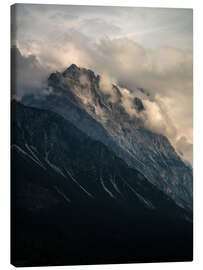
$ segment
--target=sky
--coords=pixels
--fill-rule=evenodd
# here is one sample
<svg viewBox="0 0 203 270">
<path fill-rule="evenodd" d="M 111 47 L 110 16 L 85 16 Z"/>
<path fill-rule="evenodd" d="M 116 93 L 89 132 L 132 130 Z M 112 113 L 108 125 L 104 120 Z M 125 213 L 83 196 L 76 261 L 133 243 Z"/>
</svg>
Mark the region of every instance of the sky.
<svg viewBox="0 0 203 270">
<path fill-rule="evenodd" d="M 73 63 L 93 70 L 97 74 L 102 74 L 113 82 L 121 85 L 132 92 L 139 86 L 150 92 L 151 101 L 143 101 L 147 111 L 146 124 L 152 130 L 167 136 L 178 152 L 183 154 L 183 158 L 192 164 L 193 153 L 193 13 L 191 9 L 140 8 L 130 7 L 111 7 L 60 5 L 45 5 L 17 4 L 12 12 L 12 43 L 18 47 L 21 53 L 20 57 L 19 84 L 18 95 L 22 96 L 25 92 L 36 91 L 45 81 L 49 73 L 57 70 L 62 71 Z"/>
</svg>

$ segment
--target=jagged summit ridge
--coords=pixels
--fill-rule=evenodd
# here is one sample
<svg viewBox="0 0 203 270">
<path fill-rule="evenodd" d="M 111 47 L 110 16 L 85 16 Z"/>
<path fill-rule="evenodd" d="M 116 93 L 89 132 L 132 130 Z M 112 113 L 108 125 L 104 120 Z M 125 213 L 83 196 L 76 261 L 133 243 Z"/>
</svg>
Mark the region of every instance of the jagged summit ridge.
<svg viewBox="0 0 203 270">
<path fill-rule="evenodd" d="M 71 64 L 67 69 L 66 68 L 62 74 L 64 77 L 68 76 L 68 74 L 75 72 L 79 72 L 80 70 L 80 69 L 77 65 L 73 64 Z"/>
<path fill-rule="evenodd" d="M 60 72 L 56 71 L 55 73 L 51 73 L 48 79 L 48 85 L 52 87 L 57 88 L 57 91 L 64 90 L 67 88 L 73 91 L 75 87 L 76 85 L 77 87 L 77 91 L 82 85 L 83 91 L 84 89 L 90 87 L 92 92 L 95 88 L 99 89 L 99 85 L 100 77 L 99 75 L 96 76 L 94 72 L 92 70 L 81 67 L 79 67 L 74 64 L 72 64 L 62 72 Z"/>
<path fill-rule="evenodd" d="M 63 77 L 65 77 L 65 78 L 73 75 L 74 74 L 80 75 L 84 74 L 89 75 L 89 78 L 92 79 L 96 79 L 97 77 L 93 71 L 89 69 L 83 68 L 85 67 L 80 67 L 75 64 L 72 64 L 62 72 Z M 99 79 L 99 76 L 98 77 Z"/>
<path fill-rule="evenodd" d="M 114 107 L 114 111 L 119 110 L 127 118 L 126 112 L 123 106 L 122 95 L 121 88 L 117 85 L 108 83 L 108 88 L 107 86 L 103 86 L 102 78 L 100 75 L 96 75 L 92 70 L 86 68 L 80 67 L 74 64 L 72 64 L 61 73 L 57 71 L 49 76 L 48 81 L 48 85 L 52 87 L 59 92 L 65 92 L 66 90 L 74 92 L 80 102 L 87 107 L 86 105 L 88 104 L 88 106 L 91 110 L 96 112 L 99 107 L 102 106 L 102 110 L 109 110 L 111 111 Z M 132 102 L 132 107 L 133 105 L 135 111 L 139 112 L 145 109 L 141 99 L 136 96 Z"/>
</svg>

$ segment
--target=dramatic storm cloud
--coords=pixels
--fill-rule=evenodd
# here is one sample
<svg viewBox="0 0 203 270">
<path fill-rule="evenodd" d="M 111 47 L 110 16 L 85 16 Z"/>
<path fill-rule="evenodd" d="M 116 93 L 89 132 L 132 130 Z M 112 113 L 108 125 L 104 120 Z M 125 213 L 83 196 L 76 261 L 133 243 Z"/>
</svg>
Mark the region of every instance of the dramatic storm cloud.
<svg viewBox="0 0 203 270">
<path fill-rule="evenodd" d="M 57 70 L 61 71 L 73 63 L 93 70 L 97 73 L 102 75 L 101 84 L 101 89 L 109 95 L 114 100 L 111 83 L 116 83 L 124 89 L 122 101 L 124 106 L 129 114 L 134 115 L 130 94 L 135 95 L 137 88 L 144 88 L 150 95 L 150 100 L 144 100 L 145 111 L 142 115 L 147 127 L 156 132 L 166 135 L 179 153 L 182 153 L 184 158 L 192 164 L 193 126 L 193 64 L 192 31 L 192 10 L 186 9 L 162 9 L 105 7 L 69 6 L 35 5 L 25 5 L 21 4 L 16 6 L 13 14 L 15 23 L 12 27 L 12 42 L 16 44 L 20 50 L 16 60 L 18 71 L 17 89 L 15 94 L 21 96 L 28 91 L 37 91 L 46 79 L 49 73 Z M 86 83 L 86 78 L 81 78 L 81 83 Z"/>
</svg>

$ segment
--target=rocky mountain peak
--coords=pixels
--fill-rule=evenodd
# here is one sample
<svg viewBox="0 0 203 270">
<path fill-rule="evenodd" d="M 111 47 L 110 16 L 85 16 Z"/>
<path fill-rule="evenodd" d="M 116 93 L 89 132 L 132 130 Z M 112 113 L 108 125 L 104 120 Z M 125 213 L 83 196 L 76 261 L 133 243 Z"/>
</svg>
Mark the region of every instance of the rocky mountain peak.
<svg viewBox="0 0 203 270">
<path fill-rule="evenodd" d="M 106 113 L 112 113 L 110 111 L 114 110 L 113 114 L 120 118 L 121 120 L 123 115 L 130 119 L 124 111 L 122 100 L 122 92 L 119 86 L 112 84 L 112 89 L 109 89 L 109 92 L 105 92 L 102 87 L 101 82 L 101 76 L 96 74 L 91 70 L 86 68 L 80 67 L 74 64 L 65 69 L 62 73 L 58 72 L 53 73 L 49 76 L 48 81 L 48 85 L 52 87 L 55 92 L 60 92 L 68 96 L 68 92 L 74 93 L 78 97 L 79 101 L 85 104 L 85 109 L 89 110 L 89 106 L 91 107 L 90 112 L 91 113 L 100 110 L 100 114 L 105 112 Z M 135 108 L 138 113 L 144 110 L 144 108 L 141 98 L 135 97 L 132 102 L 132 106 Z M 112 96 L 114 101 L 112 103 Z M 112 90 L 112 95 L 110 93 Z"/>
<path fill-rule="evenodd" d="M 73 64 L 72 64 L 62 73 L 63 77 L 67 77 L 69 74 L 75 73 L 80 71 L 80 69 L 77 65 Z"/>
</svg>

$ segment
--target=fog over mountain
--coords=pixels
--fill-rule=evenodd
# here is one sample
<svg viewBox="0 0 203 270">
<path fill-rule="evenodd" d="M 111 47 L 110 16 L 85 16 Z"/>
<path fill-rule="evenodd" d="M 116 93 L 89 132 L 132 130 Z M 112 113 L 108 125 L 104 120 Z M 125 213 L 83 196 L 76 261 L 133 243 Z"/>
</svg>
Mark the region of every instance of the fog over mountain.
<svg viewBox="0 0 203 270">
<path fill-rule="evenodd" d="M 148 88 L 144 88 L 148 95 L 146 96 L 142 95 L 143 103 L 146 109 L 142 116 L 143 119 L 147 128 L 157 133 L 166 135 L 176 149 L 178 153 L 182 155 L 184 159 L 188 161 L 192 164 L 192 144 L 190 140 L 192 137 L 192 128 L 184 130 L 184 124 L 188 122 L 187 119 L 181 122 L 181 126 L 176 123 L 178 118 L 176 114 L 174 122 L 171 116 L 178 110 L 181 112 L 182 117 L 185 116 L 182 112 L 184 110 L 180 105 L 180 104 L 175 105 L 180 99 L 175 101 L 173 97 L 162 96 L 158 92 L 154 93 L 148 90 Z M 13 92 L 20 100 L 25 94 L 32 93 L 36 94 L 46 92 L 46 82 L 48 75 L 51 71 L 51 68 L 46 68 L 42 65 L 40 63 L 34 55 L 24 56 L 17 47 L 13 47 L 12 52 L 14 56 L 15 62 L 13 65 L 16 71 L 15 88 Z M 133 108 L 132 103 L 133 96 L 140 95 L 140 85 L 135 85 L 132 89 L 132 84 L 129 77 L 129 81 L 122 79 L 124 80 L 119 81 L 114 77 L 105 72 L 102 72 L 100 85 L 103 92 L 110 95 L 112 103 L 116 101 L 111 85 L 113 84 L 125 86 L 126 87 L 121 87 L 122 91 L 122 104 L 128 114 L 133 117 L 136 112 Z M 82 84 L 87 83 L 86 77 L 84 76 L 80 78 Z M 178 96 L 177 92 L 173 95 Z M 128 74 L 126 74 L 126 78 L 128 78 Z M 142 84 L 146 85 L 146 81 Z M 173 106 L 174 110 L 170 110 Z M 148 78 L 149 74 L 145 76 Z M 180 108 L 175 107 L 178 105 Z M 129 84 L 130 88 L 127 88 Z"/>
<path fill-rule="evenodd" d="M 79 66 L 89 68 L 98 74 L 108 77 L 107 81 L 115 83 L 133 92 L 138 88 L 146 89 L 150 95 L 152 104 L 145 103 L 152 120 L 147 125 L 152 129 L 167 136 L 178 152 L 182 154 L 184 159 L 192 163 L 193 127 L 193 76 L 192 71 L 193 67 L 192 40 L 192 11 L 185 9 L 152 9 L 137 9 L 113 7 L 63 6 L 55 7 L 51 5 L 46 6 L 28 5 L 16 5 L 16 24 L 12 26 L 13 39 L 12 43 L 18 46 L 21 53 L 18 68 L 19 72 L 18 83 L 22 86 L 16 90 L 21 98 L 24 93 L 39 91 L 39 83 L 44 84 L 49 74 L 57 70 L 62 71 L 73 63 Z M 126 107 L 130 108 L 128 99 L 124 99 Z"/>
</svg>

